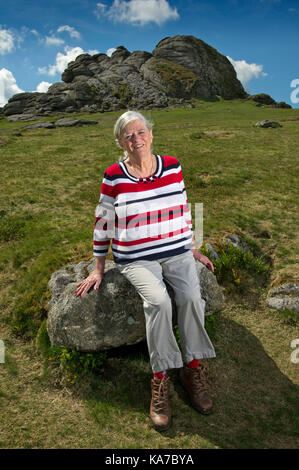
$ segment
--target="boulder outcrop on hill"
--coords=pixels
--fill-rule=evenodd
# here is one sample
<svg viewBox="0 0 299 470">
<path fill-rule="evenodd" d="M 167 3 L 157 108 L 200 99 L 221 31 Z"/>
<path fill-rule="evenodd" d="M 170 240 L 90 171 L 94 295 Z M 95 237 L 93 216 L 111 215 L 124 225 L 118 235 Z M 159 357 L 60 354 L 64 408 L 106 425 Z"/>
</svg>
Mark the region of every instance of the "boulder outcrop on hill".
<svg viewBox="0 0 299 470">
<path fill-rule="evenodd" d="M 194 81 L 192 93 L 192 96 L 203 98 L 210 98 L 219 95 L 224 99 L 245 98 L 246 94 L 241 84 L 237 78 L 236 73 L 229 60 L 215 49 L 199 39 L 192 36 L 175 36 L 170 38 L 166 38 L 159 42 L 153 52 L 153 55 L 159 63 L 163 59 L 169 61 L 189 71 L 188 83 Z M 191 79 L 191 73 L 194 74 Z"/>
<path fill-rule="evenodd" d="M 277 108 L 292 109 L 291 105 L 288 104 L 284 102 L 275 102 L 275 101 L 270 95 L 263 93 L 259 93 L 261 94 L 251 95 L 247 99 L 255 101 L 257 104 L 257 106 L 265 105 L 269 105 L 271 107 Z"/>
<path fill-rule="evenodd" d="M 146 109 L 159 108 L 180 104 L 193 97 L 207 99 L 220 95 L 224 99 L 244 98 L 248 96 L 236 76 L 236 72 L 228 59 L 213 48 L 201 40 L 192 36 L 175 36 L 161 40 L 152 53 L 137 50 L 131 53 L 123 46 L 119 46 L 110 58 L 103 53 L 94 55 L 84 54 L 77 57 L 75 61 L 70 62 L 66 70 L 62 74 L 62 82 L 55 83 L 48 89 L 47 93 L 21 93 L 13 96 L 3 109 L 4 115 L 31 114 L 46 115 L 59 112 L 100 112 L 130 108 L 142 108 Z"/>
</svg>

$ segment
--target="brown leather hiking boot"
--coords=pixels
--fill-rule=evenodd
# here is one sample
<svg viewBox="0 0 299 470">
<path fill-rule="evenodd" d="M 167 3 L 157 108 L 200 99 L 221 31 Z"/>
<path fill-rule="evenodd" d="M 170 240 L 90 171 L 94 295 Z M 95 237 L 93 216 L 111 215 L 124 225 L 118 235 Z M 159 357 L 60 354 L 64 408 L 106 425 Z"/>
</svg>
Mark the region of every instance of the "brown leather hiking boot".
<svg viewBox="0 0 299 470">
<path fill-rule="evenodd" d="M 171 423 L 171 410 L 169 400 L 170 378 L 156 379 L 152 378 L 151 382 L 152 398 L 150 408 L 150 417 L 154 427 L 158 431 L 162 431 L 166 430 L 170 427 Z"/>
<path fill-rule="evenodd" d="M 208 393 L 206 388 L 205 381 L 205 375 L 204 366 L 200 364 L 198 368 L 189 368 L 186 366 L 180 369 L 179 376 L 180 380 L 182 384 L 189 394 L 192 404 L 196 410 L 203 414 L 207 415 L 211 413 L 213 404 L 211 398 Z"/>
</svg>

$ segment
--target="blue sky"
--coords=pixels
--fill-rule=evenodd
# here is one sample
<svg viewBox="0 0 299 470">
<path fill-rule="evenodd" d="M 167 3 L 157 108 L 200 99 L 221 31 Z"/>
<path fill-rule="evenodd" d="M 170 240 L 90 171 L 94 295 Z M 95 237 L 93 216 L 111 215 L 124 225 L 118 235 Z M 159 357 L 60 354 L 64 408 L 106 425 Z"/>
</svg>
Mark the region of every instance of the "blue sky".
<svg viewBox="0 0 299 470">
<path fill-rule="evenodd" d="M 182 35 L 193 35 L 208 43 L 230 59 L 236 70 L 239 78 L 249 93 L 268 93 L 277 101 L 284 101 L 299 109 L 299 63 L 298 59 L 299 35 L 299 0 L 202 0 L 57 0 L 0 0 L 0 106 L 3 106 L 10 96 L 21 91 L 46 91 L 49 84 L 61 81 L 61 74 L 69 61 L 74 59 L 78 54 L 88 52 L 92 54 L 102 52 L 110 54 L 113 49 L 120 45 L 126 47 L 129 51 L 140 50 L 152 51 L 160 40 L 167 36 Z"/>
</svg>

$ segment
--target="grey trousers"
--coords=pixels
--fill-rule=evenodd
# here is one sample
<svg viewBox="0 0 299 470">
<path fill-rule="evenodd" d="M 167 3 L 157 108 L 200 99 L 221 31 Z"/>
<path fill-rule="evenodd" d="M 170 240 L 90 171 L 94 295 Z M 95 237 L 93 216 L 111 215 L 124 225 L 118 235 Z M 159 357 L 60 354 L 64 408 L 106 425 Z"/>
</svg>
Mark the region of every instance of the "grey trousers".
<svg viewBox="0 0 299 470">
<path fill-rule="evenodd" d="M 214 348 L 204 326 L 204 313 L 205 301 L 201 298 L 199 280 L 196 267 L 196 262 L 190 249 L 184 254 L 152 261 L 142 260 L 118 266 L 119 271 L 133 284 L 143 301 L 145 317 L 147 342 L 151 365 L 153 372 L 157 372 L 169 369 L 182 367 L 184 362 L 189 363 L 192 359 L 211 358 L 216 356 Z M 163 277 L 174 290 L 178 316 L 178 325 L 182 349 L 182 354 L 179 348 L 173 332 L 172 321 L 172 306 Z"/>
</svg>

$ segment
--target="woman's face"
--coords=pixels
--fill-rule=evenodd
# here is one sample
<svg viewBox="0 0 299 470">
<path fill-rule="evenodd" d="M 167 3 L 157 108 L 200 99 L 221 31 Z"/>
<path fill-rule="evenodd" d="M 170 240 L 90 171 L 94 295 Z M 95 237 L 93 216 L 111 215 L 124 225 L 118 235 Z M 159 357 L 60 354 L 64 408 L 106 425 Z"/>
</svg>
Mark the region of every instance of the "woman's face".
<svg viewBox="0 0 299 470">
<path fill-rule="evenodd" d="M 142 120 L 134 120 L 129 123 L 125 128 L 121 139 L 119 143 L 122 149 L 132 156 L 142 158 L 151 155 L 151 145 L 153 138 L 152 131 L 147 128 L 145 124 Z"/>
</svg>

